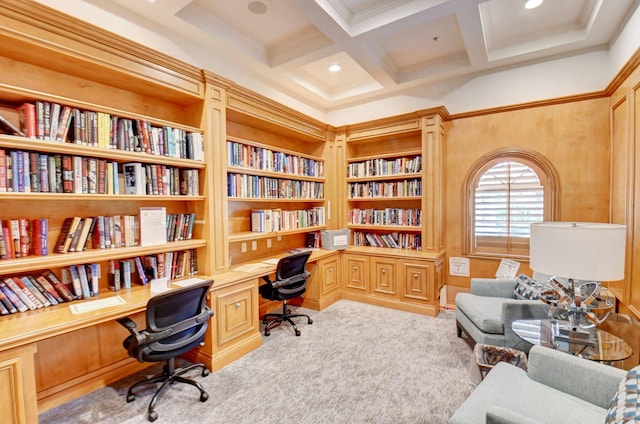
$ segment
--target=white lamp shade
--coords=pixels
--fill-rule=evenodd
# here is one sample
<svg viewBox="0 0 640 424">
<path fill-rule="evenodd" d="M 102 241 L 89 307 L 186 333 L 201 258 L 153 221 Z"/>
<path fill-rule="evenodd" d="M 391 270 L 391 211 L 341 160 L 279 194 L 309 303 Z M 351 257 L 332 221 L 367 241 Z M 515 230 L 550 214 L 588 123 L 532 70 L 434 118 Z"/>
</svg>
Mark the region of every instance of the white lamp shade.
<svg viewBox="0 0 640 424">
<path fill-rule="evenodd" d="M 596 281 L 616 281 L 624 278 L 626 237 L 626 226 L 617 224 L 576 222 L 542 222 L 531 224 L 530 253 L 530 268 L 535 271 L 549 275 L 577 280 Z"/>
</svg>

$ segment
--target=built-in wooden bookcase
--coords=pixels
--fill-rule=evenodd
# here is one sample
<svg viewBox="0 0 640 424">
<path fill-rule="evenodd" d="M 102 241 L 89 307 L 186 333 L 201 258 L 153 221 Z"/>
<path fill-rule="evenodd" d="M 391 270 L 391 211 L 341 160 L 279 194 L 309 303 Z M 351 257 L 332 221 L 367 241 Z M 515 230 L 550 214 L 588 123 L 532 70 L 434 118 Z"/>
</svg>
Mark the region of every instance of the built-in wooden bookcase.
<svg viewBox="0 0 640 424">
<path fill-rule="evenodd" d="M 432 315 L 437 315 L 440 289 L 443 283 L 443 265 L 444 249 L 442 211 L 443 203 L 442 190 L 444 131 L 441 110 L 425 115 L 411 114 L 359 124 L 337 129 L 336 138 L 344 141 L 346 174 L 342 201 L 345 206 L 344 226 L 350 229 L 351 246 L 344 255 L 343 297 L 356 300 Z"/>
<path fill-rule="evenodd" d="M 35 3 L 18 1 L 3 2 L 0 32 L 0 114 L 19 127 L 18 107 L 23 104 L 44 101 L 116 117 L 144 121 L 155 127 L 169 127 L 190 133 L 204 134 L 204 84 L 201 71 L 113 35 L 77 22 L 70 22 L 68 17 Z M 0 277 L 39 273 L 50 269 L 60 278 L 62 269 L 72 265 L 97 263 L 100 269 L 99 298 L 111 296 L 107 281 L 108 262 L 181 251 L 196 251 L 197 273 L 204 275 L 210 272 L 208 260 L 213 251 L 210 209 L 205 206 L 206 195 L 211 189 L 209 181 L 210 148 L 203 142 L 203 156 L 198 160 L 72 143 L 2 134 L 0 138 L 0 149 L 8 153 L 15 151 L 37 153 L 43 155 L 64 155 L 105 160 L 118 168 L 122 176 L 122 164 L 132 162 L 175 169 L 179 173 L 184 170 L 197 170 L 197 194 L 125 194 L 124 181 L 120 181 L 120 190 L 111 194 L 0 191 L 0 220 L 48 218 L 49 255 L 0 260 Z M 26 392 L 37 392 L 39 408 L 45 409 L 89 389 L 129 374 L 142 366 L 128 357 L 120 342 L 129 334 L 114 322 L 107 322 L 68 332 L 60 331 L 50 338 L 38 341 L 35 356 L 35 388 L 25 388 Z M 92 247 L 85 251 L 60 254 L 54 252 L 54 246 L 65 218 L 72 216 L 86 217 L 124 215 L 140 215 L 140 207 L 165 207 L 168 213 L 196 215 L 191 239 L 150 246 L 133 246 L 103 249 Z M 38 321 L 43 314 L 49 314 L 54 321 L 62 308 L 70 308 L 67 302 L 20 314 Z M 131 291 L 148 291 L 148 287 L 136 286 Z M 11 320 L 15 316 L 1 316 L 0 320 Z M 74 32 L 65 28 L 74 24 Z M 59 366 L 70 362 L 75 366 Z"/>
<path fill-rule="evenodd" d="M 329 219 L 326 156 L 327 135 L 320 124 L 252 93 L 242 92 L 230 92 L 227 113 L 227 167 L 226 196 L 228 219 L 228 243 L 230 266 L 258 259 L 290 248 L 305 247 L 308 233 L 318 233 L 327 227 Z M 258 225 L 257 218 L 271 212 L 271 220 L 276 222 L 275 227 Z"/>
</svg>

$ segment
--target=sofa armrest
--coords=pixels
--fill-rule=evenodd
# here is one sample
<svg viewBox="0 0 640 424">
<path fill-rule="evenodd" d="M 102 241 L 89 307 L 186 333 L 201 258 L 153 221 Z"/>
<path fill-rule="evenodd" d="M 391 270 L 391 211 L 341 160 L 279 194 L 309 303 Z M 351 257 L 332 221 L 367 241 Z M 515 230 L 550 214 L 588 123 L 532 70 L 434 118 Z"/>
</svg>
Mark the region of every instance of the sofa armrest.
<svg viewBox="0 0 640 424">
<path fill-rule="evenodd" d="M 513 298 L 514 296 L 515 280 L 504 280 L 484 278 L 471 278 L 471 293 L 475 295 L 482 296 L 492 297 Z"/>
<path fill-rule="evenodd" d="M 525 416 L 521 415 L 506 408 L 496 405 L 492 405 L 487 409 L 486 416 L 486 423 L 489 424 L 542 424 L 537 421 L 531 419 Z"/>
<path fill-rule="evenodd" d="M 606 409 L 615 393 L 620 382 L 626 376 L 626 371 L 610 366 L 571 355 L 563 352 L 540 346 L 535 346 L 531 349 L 528 361 L 528 374 L 531 379 Z"/>
<path fill-rule="evenodd" d="M 521 350 L 528 353 L 532 344 L 522 339 L 513 331 L 512 326 L 513 321 L 524 319 L 549 319 L 548 312 L 549 306 L 539 300 L 518 300 L 514 299 L 513 301 L 504 301 L 502 308 L 502 319 L 504 326 L 504 331 L 506 346 L 512 347 Z"/>
</svg>

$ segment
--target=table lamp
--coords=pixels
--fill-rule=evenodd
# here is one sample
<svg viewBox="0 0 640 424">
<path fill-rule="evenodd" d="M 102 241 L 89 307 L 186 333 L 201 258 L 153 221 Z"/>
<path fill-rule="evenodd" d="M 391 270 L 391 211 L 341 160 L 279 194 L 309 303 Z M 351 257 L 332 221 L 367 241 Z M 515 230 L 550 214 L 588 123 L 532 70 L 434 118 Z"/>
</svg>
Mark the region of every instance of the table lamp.
<svg viewBox="0 0 640 424">
<path fill-rule="evenodd" d="M 624 278 L 626 237 L 626 226 L 617 224 L 581 222 L 542 222 L 531 224 L 530 245 L 530 268 L 535 271 L 552 276 L 549 281 L 550 288 L 541 294 L 541 299 L 552 306 L 551 309 L 569 318 L 571 331 L 577 331 L 597 325 L 604 321 L 613 307 L 613 303 L 610 298 L 601 297 L 601 281 L 616 281 Z"/>
</svg>

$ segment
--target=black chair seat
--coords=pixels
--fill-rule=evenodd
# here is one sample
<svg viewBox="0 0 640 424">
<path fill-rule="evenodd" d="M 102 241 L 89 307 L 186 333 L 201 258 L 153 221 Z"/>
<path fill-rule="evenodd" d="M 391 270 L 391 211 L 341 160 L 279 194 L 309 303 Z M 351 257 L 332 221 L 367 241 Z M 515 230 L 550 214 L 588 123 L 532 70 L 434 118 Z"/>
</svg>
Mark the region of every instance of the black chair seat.
<svg viewBox="0 0 640 424">
<path fill-rule="evenodd" d="M 286 321 L 292 326 L 297 337 L 301 334 L 292 318 L 300 317 L 306 317 L 308 324 L 314 323 L 309 316 L 304 314 L 293 314 L 287 307 L 287 300 L 302 296 L 306 290 L 307 282 L 310 274 L 306 269 L 306 264 L 311 252 L 303 252 L 281 258 L 278 263 L 276 270 L 276 277 L 273 281 L 268 277 L 263 277 L 266 284 L 259 286 L 259 294 L 265 299 L 275 301 L 283 301 L 283 306 L 282 313 L 268 313 L 263 316 L 264 332 L 265 336 L 269 336 L 272 329 L 277 326 Z"/>
<path fill-rule="evenodd" d="M 153 396 L 148 407 L 148 421 L 155 421 L 159 414 L 154 410 L 157 400 L 164 389 L 175 382 L 185 383 L 196 387 L 200 392 L 200 401 L 205 402 L 209 396 L 200 384 L 194 380 L 181 376 L 192 369 L 201 369 L 202 376 L 207 376 L 210 371 L 201 362 L 176 369 L 176 359 L 201 344 L 204 340 L 209 321 L 213 313 L 207 305 L 206 298 L 213 282 L 210 280 L 166 292 L 153 297 L 147 302 L 146 317 L 146 328 L 138 332 L 135 322 L 129 318 L 122 318 L 118 320 L 131 334 L 122 342 L 129 355 L 141 362 L 165 362 L 162 374 L 137 382 L 130 387 L 127 394 L 127 403 L 135 400 L 134 390 L 142 385 L 162 383 Z"/>
</svg>

